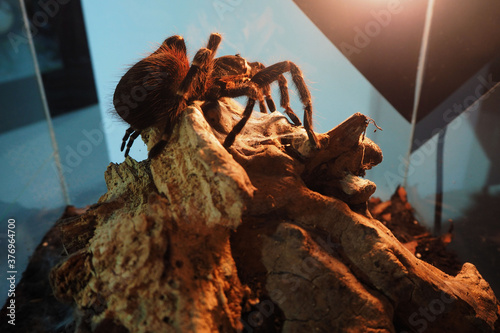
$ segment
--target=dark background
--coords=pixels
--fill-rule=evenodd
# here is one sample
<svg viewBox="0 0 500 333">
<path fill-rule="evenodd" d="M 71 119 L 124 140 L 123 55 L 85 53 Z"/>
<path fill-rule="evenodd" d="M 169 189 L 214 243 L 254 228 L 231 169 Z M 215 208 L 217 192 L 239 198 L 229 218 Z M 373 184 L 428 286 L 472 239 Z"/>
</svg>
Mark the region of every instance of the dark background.
<svg viewBox="0 0 500 333">
<path fill-rule="evenodd" d="M 315 0 L 293 0 L 324 34 L 395 108 L 406 120 L 411 121 L 418 60 L 422 38 L 427 5 L 427 1 L 419 1 Z M 500 1 L 480 0 L 439 0 L 435 2 L 422 92 L 417 117 L 416 137 L 415 149 L 432 136 L 434 131 L 443 127 L 451 121 L 450 117 L 443 118 L 443 112 L 452 107 L 457 99 L 445 100 L 458 89 L 462 87 L 461 96 L 475 95 L 475 89 L 479 83 L 476 77 L 479 70 L 486 79 L 491 74 L 493 83 L 500 81 Z M 427 116 L 431 116 L 432 121 L 422 122 Z M 439 115 L 431 115 L 435 110 Z M 452 113 L 456 117 L 459 113 Z"/>
</svg>

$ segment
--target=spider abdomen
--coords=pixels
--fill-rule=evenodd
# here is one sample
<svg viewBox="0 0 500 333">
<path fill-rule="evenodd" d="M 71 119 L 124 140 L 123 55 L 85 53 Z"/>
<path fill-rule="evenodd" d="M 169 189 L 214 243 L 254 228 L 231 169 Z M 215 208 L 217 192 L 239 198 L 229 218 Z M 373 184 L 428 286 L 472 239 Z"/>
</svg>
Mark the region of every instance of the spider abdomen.
<svg viewBox="0 0 500 333">
<path fill-rule="evenodd" d="M 129 69 L 119 82 L 114 94 L 113 101 L 115 109 L 119 116 L 136 130 L 141 130 L 155 125 L 159 125 L 171 120 L 171 110 L 175 108 L 176 92 L 183 78 L 189 69 L 189 65 L 186 56 L 175 52 L 170 49 L 162 50 L 163 46 L 154 53 L 148 57 L 140 61 Z"/>
</svg>

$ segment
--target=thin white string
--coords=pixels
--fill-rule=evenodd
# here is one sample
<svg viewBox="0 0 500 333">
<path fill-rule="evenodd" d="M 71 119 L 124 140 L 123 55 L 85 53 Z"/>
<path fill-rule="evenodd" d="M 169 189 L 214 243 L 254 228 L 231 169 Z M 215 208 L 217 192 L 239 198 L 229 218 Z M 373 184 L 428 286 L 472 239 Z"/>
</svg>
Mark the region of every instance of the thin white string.
<svg viewBox="0 0 500 333">
<path fill-rule="evenodd" d="M 429 38 L 434 6 L 434 0 L 428 0 L 424 28 L 419 56 L 416 81 L 415 86 L 414 100 L 412 113 L 410 134 L 409 141 L 409 146 L 407 156 L 405 163 L 405 173 L 403 186 L 406 187 L 412 149 L 415 131 L 417 114 L 420 100 L 425 68 Z"/>
<path fill-rule="evenodd" d="M 63 173 L 62 166 L 60 160 L 59 150 L 54 131 L 50 114 L 39 66 L 34 45 L 33 38 L 29 25 L 27 13 L 24 2 L 23 0 L 19 0 L 19 2 L 25 26 L 25 30 L 27 37 L 30 50 L 35 71 L 35 74 L 37 81 L 42 103 L 46 120 L 48 126 L 51 142 L 54 152 L 54 158 L 56 165 L 58 175 L 63 196 L 66 205 L 70 205 L 70 200 L 67 185 Z"/>
</svg>

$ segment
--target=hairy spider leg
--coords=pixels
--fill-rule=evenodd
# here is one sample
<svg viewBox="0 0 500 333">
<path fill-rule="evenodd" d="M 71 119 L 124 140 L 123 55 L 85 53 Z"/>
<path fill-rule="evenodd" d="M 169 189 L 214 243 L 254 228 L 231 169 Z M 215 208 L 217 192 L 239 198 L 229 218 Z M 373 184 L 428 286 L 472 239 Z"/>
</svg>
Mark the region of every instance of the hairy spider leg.
<svg viewBox="0 0 500 333">
<path fill-rule="evenodd" d="M 272 112 L 276 111 L 276 106 L 271 96 L 271 92 L 270 85 L 266 85 L 261 88 L 264 96 L 265 97 L 265 101 L 270 112 Z M 265 67 L 266 66 L 259 62 L 251 62 L 253 63 L 248 63 L 251 69 L 251 75 L 252 77 L 257 73 L 265 68 Z M 260 100 L 259 102 L 260 112 L 263 113 L 267 113 L 267 111 L 264 104 L 263 105 L 264 100 Z"/>
<path fill-rule="evenodd" d="M 301 71 L 292 61 L 283 61 L 267 67 L 259 72 L 254 76 L 253 76 L 251 81 L 262 87 L 274 81 L 279 80 L 279 76 L 289 71 L 299 94 L 300 99 L 304 106 L 304 126 L 307 132 L 309 139 L 314 147 L 318 149 L 320 148 L 319 142 L 313 130 L 312 117 L 312 102 L 310 93 L 306 85 Z M 288 112 L 291 112 L 289 108 Z"/>
<path fill-rule="evenodd" d="M 230 147 L 234 142 L 235 138 L 241 131 L 250 117 L 252 113 L 256 100 L 262 99 L 262 93 L 260 87 L 248 81 L 234 88 L 227 89 L 227 88 L 220 92 L 221 95 L 218 97 L 231 97 L 231 98 L 243 96 L 247 96 L 248 100 L 241 119 L 233 128 L 229 134 L 227 135 L 223 145 L 226 149 Z"/>
<path fill-rule="evenodd" d="M 270 85 L 266 85 L 266 86 L 262 88 L 265 99 L 266 102 L 270 112 L 275 112 L 276 110 L 276 106 L 271 96 L 271 92 Z"/>
<path fill-rule="evenodd" d="M 196 82 L 204 88 L 206 83 L 207 77 L 211 72 L 212 62 L 221 40 L 221 35 L 217 33 L 212 33 L 209 38 L 206 48 L 200 48 L 193 59 L 191 66 L 186 76 L 181 83 L 177 92 L 177 95 L 185 101 L 187 101 L 192 91 L 194 83 Z"/>
<path fill-rule="evenodd" d="M 286 78 L 282 75 L 282 74 L 278 76 L 278 81 L 280 92 L 280 105 L 284 108 L 285 112 L 296 126 L 298 126 L 302 125 L 301 121 L 295 113 L 291 108 L 289 99 L 288 86 Z"/>
<path fill-rule="evenodd" d="M 212 59 L 215 54 L 222 39 L 221 35 L 217 33 L 212 33 L 209 38 L 209 40 L 207 44 L 207 48 L 212 51 Z"/>
<path fill-rule="evenodd" d="M 236 124 L 228 135 L 227 135 L 223 145 L 226 149 L 230 147 L 233 144 L 236 137 L 241 131 L 250 117 L 252 113 L 255 103 L 255 99 L 249 98 L 247 104 L 243 113 L 242 119 Z"/>
<path fill-rule="evenodd" d="M 190 98 L 192 93 L 194 83 L 197 82 L 201 87 L 205 87 L 207 77 L 210 73 L 213 59 L 221 40 L 220 34 L 214 33 L 210 35 L 207 45 L 207 48 L 201 48 L 194 57 L 190 68 L 178 88 L 176 104 L 174 113 L 176 118 L 183 109 L 187 106 L 187 102 Z M 159 142 L 155 144 L 149 152 L 148 157 L 151 159 L 157 156 L 165 147 L 172 133 L 175 124 L 174 121 L 169 121 L 165 127 L 161 138 Z M 205 71 L 204 75 L 199 75 L 201 71 Z"/>
<path fill-rule="evenodd" d="M 191 91 L 193 83 L 197 78 L 199 72 L 202 67 L 208 63 L 212 52 L 210 49 L 205 48 L 201 48 L 196 54 L 188 71 L 185 77 L 182 81 L 177 91 L 178 98 L 181 105 L 181 101 L 187 102 L 188 96 Z"/>
<path fill-rule="evenodd" d="M 140 135 L 141 131 L 133 131 L 135 132 L 131 133 L 130 138 L 127 144 L 124 156 L 127 157 L 132 146 L 136 138 Z"/>
<path fill-rule="evenodd" d="M 176 119 L 180 111 L 184 109 L 187 105 L 187 98 L 191 89 L 191 86 L 196 77 L 201 66 L 206 63 L 209 57 L 212 52 L 207 48 L 203 48 L 198 51 L 193 60 L 190 69 L 181 83 L 177 92 L 177 96 L 175 106 L 172 111 L 173 115 L 172 120 Z M 164 148 L 168 142 L 171 134 L 172 134 L 175 123 L 174 121 L 168 121 L 165 127 L 161 139 L 152 148 L 149 152 L 148 157 L 151 159 L 157 156 Z"/>
<path fill-rule="evenodd" d="M 129 127 L 125 132 L 125 134 L 123 138 L 122 139 L 122 143 L 120 151 L 123 151 L 131 134 L 135 132 L 135 130 L 131 127 Z"/>
<path fill-rule="evenodd" d="M 289 101 L 288 84 L 286 78 L 282 74 L 278 76 L 278 81 L 280 92 L 280 105 L 284 108 L 285 112 L 296 126 L 303 125 L 299 119 L 293 110 L 291 109 Z M 270 85 L 265 85 L 262 89 L 264 93 L 270 112 L 276 111 L 276 107 L 271 95 Z M 252 68 L 252 76 L 256 75 L 260 71 L 262 71 L 265 67 L 262 63 L 254 62 L 249 64 Z"/>
</svg>

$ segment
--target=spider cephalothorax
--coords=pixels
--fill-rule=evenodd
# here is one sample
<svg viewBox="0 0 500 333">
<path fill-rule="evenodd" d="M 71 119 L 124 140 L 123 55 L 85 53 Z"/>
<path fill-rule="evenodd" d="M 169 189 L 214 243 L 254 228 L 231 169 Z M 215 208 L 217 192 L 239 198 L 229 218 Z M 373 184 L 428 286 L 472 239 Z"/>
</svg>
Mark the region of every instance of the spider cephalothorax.
<svg viewBox="0 0 500 333">
<path fill-rule="evenodd" d="M 153 126 L 160 126 L 164 128 L 161 140 L 149 152 L 150 159 L 159 154 L 168 141 L 179 114 L 187 105 L 196 100 L 215 101 L 221 98 L 247 96 L 248 100 L 242 118 L 227 136 L 223 144 L 227 149 L 232 145 L 236 136 L 242 129 L 251 115 L 256 101 L 258 100 L 261 112 L 266 112 L 266 104 L 271 112 L 276 110 L 270 91 L 270 84 L 278 80 L 281 98 L 280 104 L 296 126 L 302 124 L 290 107 L 287 82 L 283 74 L 289 71 L 304 107 L 304 127 L 313 146 L 319 149 L 319 143 L 312 129 L 312 110 L 311 97 L 300 70 L 295 64 L 289 61 L 283 61 L 267 67 L 258 62 L 249 62 L 238 55 L 213 58 L 222 38 L 218 33 L 212 33 L 206 48 L 201 48 L 194 57 L 190 65 L 187 57 L 185 43 L 181 36 L 168 37 L 157 50 L 131 67 L 121 79 L 116 88 L 113 101 L 117 114 L 130 125 L 124 137 L 121 149 L 127 156 L 134 141 L 143 129 Z"/>
</svg>

